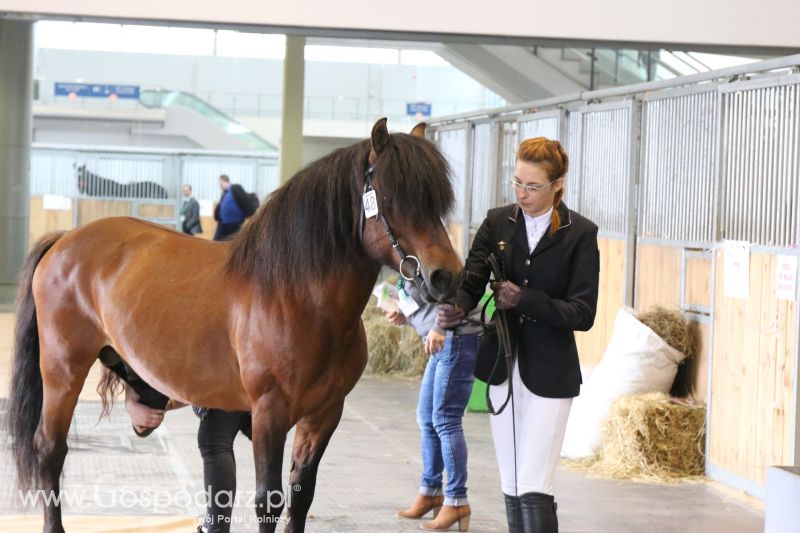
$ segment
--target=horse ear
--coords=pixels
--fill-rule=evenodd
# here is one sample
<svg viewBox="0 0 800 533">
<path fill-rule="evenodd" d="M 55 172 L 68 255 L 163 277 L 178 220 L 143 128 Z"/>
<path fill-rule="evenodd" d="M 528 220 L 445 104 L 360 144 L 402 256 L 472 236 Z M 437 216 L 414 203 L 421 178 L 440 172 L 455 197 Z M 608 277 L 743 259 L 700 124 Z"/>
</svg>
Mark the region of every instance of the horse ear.
<svg viewBox="0 0 800 533">
<path fill-rule="evenodd" d="M 411 131 L 409 135 L 425 139 L 425 133 L 427 125 L 425 122 L 419 122 Z"/>
<path fill-rule="evenodd" d="M 373 127 L 371 135 L 371 148 L 369 156 L 369 160 L 372 165 L 378 156 L 385 148 L 388 143 L 389 135 L 386 124 L 388 119 L 384 117 L 378 120 Z"/>
</svg>

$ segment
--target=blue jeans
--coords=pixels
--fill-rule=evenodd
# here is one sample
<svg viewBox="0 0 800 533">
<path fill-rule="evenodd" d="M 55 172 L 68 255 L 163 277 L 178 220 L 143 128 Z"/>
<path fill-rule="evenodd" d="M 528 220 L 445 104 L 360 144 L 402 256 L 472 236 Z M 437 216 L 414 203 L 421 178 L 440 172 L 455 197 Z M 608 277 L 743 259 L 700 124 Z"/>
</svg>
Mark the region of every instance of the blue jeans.
<svg viewBox="0 0 800 533">
<path fill-rule="evenodd" d="M 421 430 L 421 445 L 423 464 L 420 493 L 426 495 L 438 495 L 442 493 L 443 469 L 447 470 L 448 478 L 444 492 L 446 505 L 466 505 L 467 459 L 467 448 L 462 426 L 462 420 L 471 392 L 474 379 L 473 372 L 477 354 L 478 334 L 447 336 L 442 351 L 431 356 L 427 365 L 421 384 L 417 416 L 417 420 Z"/>
</svg>

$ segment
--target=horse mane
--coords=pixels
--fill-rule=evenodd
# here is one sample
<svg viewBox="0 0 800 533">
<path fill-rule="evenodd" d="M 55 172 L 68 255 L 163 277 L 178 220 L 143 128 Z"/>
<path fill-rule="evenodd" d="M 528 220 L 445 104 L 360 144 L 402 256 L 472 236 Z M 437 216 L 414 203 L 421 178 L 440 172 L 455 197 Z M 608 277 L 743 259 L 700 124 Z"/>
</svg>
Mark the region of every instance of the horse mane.
<svg viewBox="0 0 800 533">
<path fill-rule="evenodd" d="M 348 147 L 339 149 L 305 167 L 272 194 L 234 239 L 232 254 L 227 264 L 229 273 L 255 277 L 264 285 L 273 287 L 290 282 L 318 281 L 345 267 L 353 256 L 361 250 L 359 219 L 365 174 L 371 143 L 366 140 Z M 376 159 L 373 184 L 378 194 L 380 210 L 391 224 L 397 224 L 400 220 L 411 221 L 417 227 L 433 227 L 452 210 L 454 199 L 449 166 L 442 155 L 432 143 L 406 134 L 390 134 L 388 144 Z"/>
</svg>

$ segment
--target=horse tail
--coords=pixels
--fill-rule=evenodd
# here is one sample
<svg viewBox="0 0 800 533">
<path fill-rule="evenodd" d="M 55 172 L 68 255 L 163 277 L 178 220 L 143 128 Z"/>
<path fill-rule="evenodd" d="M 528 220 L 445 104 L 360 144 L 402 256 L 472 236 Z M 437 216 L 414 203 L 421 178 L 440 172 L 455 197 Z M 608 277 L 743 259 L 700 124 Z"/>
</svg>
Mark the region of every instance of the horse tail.
<svg viewBox="0 0 800 533">
<path fill-rule="evenodd" d="M 96 390 L 100 397 L 102 402 L 100 416 L 99 414 L 98 421 L 104 417 L 108 418 L 114 403 L 114 399 L 125 391 L 125 384 L 120 376 L 104 365 L 101 371 L 101 377 L 96 388 Z"/>
<path fill-rule="evenodd" d="M 37 457 L 34 447 L 34 436 L 40 422 L 43 399 L 42 376 L 40 370 L 40 357 L 38 329 L 35 304 L 32 289 L 33 276 L 38 264 L 47 252 L 65 232 L 47 234 L 37 242 L 29 254 L 20 275 L 16 308 L 15 343 L 11 385 L 8 409 L 8 430 L 12 438 L 12 451 L 16 464 L 19 487 L 23 490 L 30 488 L 37 466 Z"/>
</svg>

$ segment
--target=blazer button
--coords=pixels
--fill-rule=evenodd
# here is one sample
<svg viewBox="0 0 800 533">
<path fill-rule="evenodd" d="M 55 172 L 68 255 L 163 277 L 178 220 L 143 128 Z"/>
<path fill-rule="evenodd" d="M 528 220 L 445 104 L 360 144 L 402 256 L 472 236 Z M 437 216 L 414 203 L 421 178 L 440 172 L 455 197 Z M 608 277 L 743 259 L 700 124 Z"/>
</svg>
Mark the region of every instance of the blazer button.
<svg viewBox="0 0 800 533">
<path fill-rule="evenodd" d="M 523 287 L 528 285 L 528 281 L 529 280 L 525 279 L 522 282 Z"/>
<path fill-rule="evenodd" d="M 524 318 L 520 317 L 519 319 L 519 323 L 522 324 L 524 322 Z"/>
<path fill-rule="evenodd" d="M 526 259 L 524 263 L 525 265 L 526 266 L 530 266 L 531 262 L 530 259 Z"/>
</svg>

